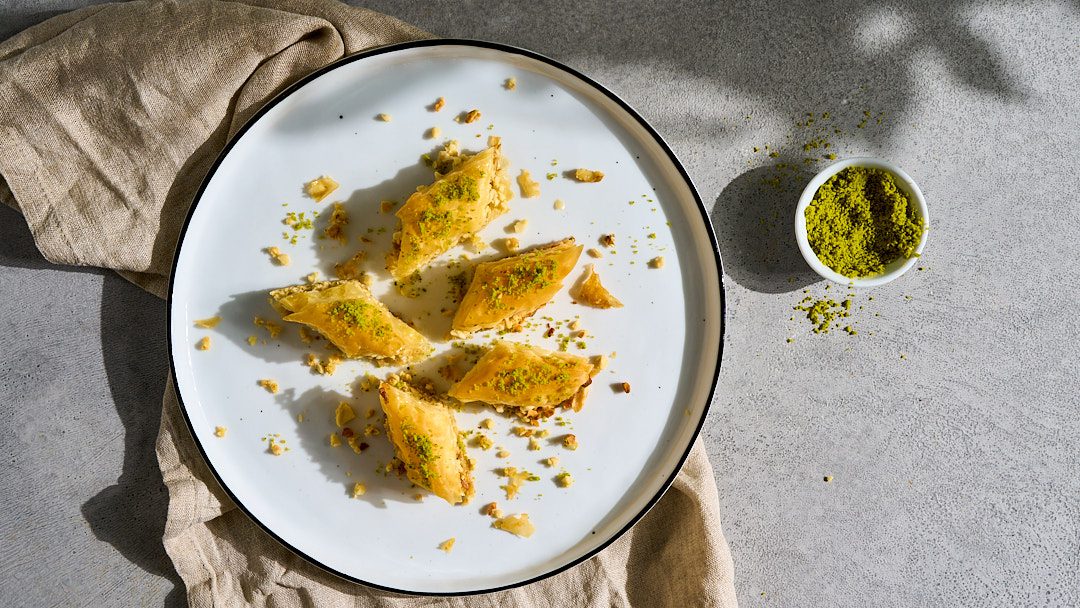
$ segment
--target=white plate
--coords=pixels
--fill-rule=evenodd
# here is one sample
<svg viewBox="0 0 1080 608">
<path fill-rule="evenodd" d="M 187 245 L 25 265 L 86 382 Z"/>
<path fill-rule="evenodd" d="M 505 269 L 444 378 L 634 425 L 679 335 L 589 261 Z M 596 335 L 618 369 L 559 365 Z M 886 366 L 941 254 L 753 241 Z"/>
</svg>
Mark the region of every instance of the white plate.
<svg viewBox="0 0 1080 608">
<path fill-rule="evenodd" d="M 719 368 L 723 315 L 718 252 L 702 205 L 686 173 L 658 135 L 622 101 L 581 74 L 535 53 L 488 43 L 443 40 L 391 46 L 348 57 L 308 77 L 268 104 L 225 149 L 196 198 L 176 256 L 169 311 L 170 351 L 180 400 L 195 438 L 216 476 L 238 505 L 267 532 L 305 558 L 345 578 L 386 589 L 419 594 L 469 594 L 511 587 L 552 575 L 592 556 L 636 522 L 667 488 L 685 458 L 707 412 Z M 590 261 L 625 308 L 600 311 L 572 303 L 565 290 L 534 317 L 575 318 L 591 334 L 580 354 L 618 353 L 597 379 L 583 411 L 566 415 L 573 427 L 547 426 L 555 437 L 572 428 L 582 446 L 574 453 L 547 442 L 541 451 L 527 451 L 527 440 L 510 434 L 511 420 L 498 416 L 492 438 L 512 453 L 507 460 L 475 448 L 477 493 L 470 505 L 453 507 L 430 495 L 419 503 L 407 482 L 373 472 L 393 454 L 384 436 L 369 438 L 372 447 L 361 455 L 328 445 L 336 403 L 348 399 L 359 413 L 378 406 L 374 392 L 350 396 L 355 378 L 365 372 L 387 373 L 359 360 L 343 363 L 334 376 L 317 376 L 300 362 L 307 352 L 327 352 L 301 343 L 293 326 L 277 341 L 252 324 L 254 314 L 278 321 L 265 299 L 268 289 L 295 283 L 314 269 L 329 277 L 334 263 L 349 257 L 362 234 L 373 238 L 367 268 L 379 272 L 373 291 L 436 340 L 439 353 L 452 347 L 439 339 L 449 320 L 437 312 L 446 286 L 436 283 L 416 302 L 396 294 L 380 264 L 396 219 L 377 210 L 381 199 L 402 199 L 432 176 L 418 159 L 438 144 L 423 135 L 433 125 L 468 149 L 482 149 L 490 133 L 500 135 L 514 175 L 527 168 L 542 185 L 540 198 L 512 200 L 511 210 L 481 233 L 488 241 L 505 236 L 508 223 L 526 217 L 529 227 L 519 237 L 525 246 L 572 236 L 592 248 L 602 233 L 614 232 L 618 246 L 598 261 L 583 255 L 571 279 Z M 344 201 L 351 217 L 349 246 L 307 236 L 293 246 L 282 239 L 284 213 L 328 209 L 332 200 Z M 528 512 L 538 530 L 530 540 L 497 531 L 479 509 L 493 500 L 507 513 Z M 541 476 L 507 502 L 493 469 L 511 464 Z M 301 184 L 323 174 L 335 177 L 342 187 L 320 205 L 301 195 Z M 560 175 L 579 166 L 606 172 L 601 184 L 579 184 Z M 542 337 L 542 327 L 508 337 L 555 349 L 555 339 Z M 475 408 L 458 416 L 462 429 L 471 429 L 493 413 Z M 291 266 L 273 266 L 262 249 L 275 244 L 292 257 Z M 278 433 L 291 450 L 275 458 L 261 438 Z M 452 117 L 475 107 L 483 113 L 478 123 L 458 124 Z M 220 314 L 224 319 L 214 331 L 195 328 L 194 320 Z M 277 379 L 283 390 L 273 396 L 255 384 L 259 378 Z M 552 477 L 563 469 L 574 475 L 572 488 L 557 488 Z M 369 492 L 357 500 L 348 495 L 354 480 L 366 483 Z M 555 454 L 562 463 L 549 470 L 537 461 Z M 450 554 L 436 548 L 450 536 L 458 539 Z M 438 114 L 427 108 L 440 95 L 448 105 Z M 205 334 L 212 338 L 209 352 L 193 346 Z M 646 261 L 661 254 L 667 264 L 650 270 Z M 616 392 L 612 383 L 630 382 L 632 394 Z M 229 429 L 224 439 L 213 436 L 218 425 Z M 315 224 L 319 232 L 330 214 L 324 211 Z M 552 208 L 555 198 L 565 200 L 565 211 Z M 377 121 L 378 113 L 392 114 L 392 122 Z M 254 348 L 245 341 L 252 334 L 261 340 Z M 501 86 L 515 76 L 516 91 Z M 470 341 L 486 344 L 489 334 Z"/>
</svg>

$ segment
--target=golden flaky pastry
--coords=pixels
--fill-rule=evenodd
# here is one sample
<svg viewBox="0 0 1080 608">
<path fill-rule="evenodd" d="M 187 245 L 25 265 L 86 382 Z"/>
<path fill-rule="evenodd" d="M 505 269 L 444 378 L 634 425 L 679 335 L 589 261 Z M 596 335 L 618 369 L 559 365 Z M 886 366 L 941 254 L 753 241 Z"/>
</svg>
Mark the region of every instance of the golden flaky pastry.
<svg viewBox="0 0 1080 608">
<path fill-rule="evenodd" d="M 553 415 L 557 406 L 571 407 L 580 411 L 593 375 L 597 370 L 589 359 L 567 353 L 548 351 L 537 347 L 505 341 L 498 341 L 479 359 L 475 366 L 447 392 L 450 396 L 463 402 L 482 402 L 498 406 L 511 406 L 520 418 L 532 421 Z"/>
<path fill-rule="evenodd" d="M 291 286 L 270 291 L 271 302 L 286 321 L 300 323 L 317 330 L 348 357 L 355 358 L 364 357 L 387 363 L 410 363 L 425 359 L 432 350 L 432 346 L 424 336 L 396 317 L 360 281 L 343 280 Z"/>
<path fill-rule="evenodd" d="M 582 246 L 576 244 L 572 237 L 515 255 L 479 264 L 453 320 L 452 330 L 456 336 L 491 328 L 507 328 L 532 314 L 556 295 L 563 285 L 563 279 L 570 273 L 581 254 Z"/>
<path fill-rule="evenodd" d="M 409 480 L 453 504 L 466 503 L 473 495 L 472 463 L 467 455 L 455 421 L 452 409 L 399 380 L 383 381 L 379 387 L 380 402 L 386 417 L 386 428 L 398 458 L 403 462 Z"/>
<path fill-rule="evenodd" d="M 417 190 L 396 213 L 400 221 L 400 228 L 393 236 L 393 246 L 387 257 L 387 268 L 396 279 L 400 280 L 423 268 L 440 255 L 459 243 L 469 240 L 494 219 L 508 210 L 508 202 L 513 196 L 506 174 L 506 161 L 501 154 L 497 140 L 493 145 L 475 155 L 443 153 L 436 162 L 437 180 L 430 185 Z"/>
</svg>

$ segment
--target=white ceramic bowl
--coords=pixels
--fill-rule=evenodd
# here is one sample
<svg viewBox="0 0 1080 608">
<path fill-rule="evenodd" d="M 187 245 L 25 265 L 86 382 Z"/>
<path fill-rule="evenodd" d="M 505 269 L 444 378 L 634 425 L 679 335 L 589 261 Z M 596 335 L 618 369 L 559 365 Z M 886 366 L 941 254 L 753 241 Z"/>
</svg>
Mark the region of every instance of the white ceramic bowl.
<svg viewBox="0 0 1080 608">
<path fill-rule="evenodd" d="M 926 201 L 918 186 L 910 176 L 895 164 L 879 159 L 868 157 L 856 157 L 839 161 L 829 166 L 817 174 L 804 189 L 795 212 L 795 231 L 797 243 L 804 258 L 813 270 L 824 278 L 839 284 L 857 287 L 872 287 L 885 284 L 900 276 L 916 263 L 918 257 L 896 259 L 886 266 L 883 273 L 867 277 L 848 277 L 838 273 L 821 262 L 811 247 L 807 234 L 805 212 L 820 187 L 829 179 L 843 169 L 853 166 L 859 166 L 884 170 L 890 173 L 897 179 L 897 183 L 916 205 L 918 214 L 922 217 L 924 228 L 921 239 L 915 252 L 921 254 L 926 243 L 930 225 Z"/>
</svg>

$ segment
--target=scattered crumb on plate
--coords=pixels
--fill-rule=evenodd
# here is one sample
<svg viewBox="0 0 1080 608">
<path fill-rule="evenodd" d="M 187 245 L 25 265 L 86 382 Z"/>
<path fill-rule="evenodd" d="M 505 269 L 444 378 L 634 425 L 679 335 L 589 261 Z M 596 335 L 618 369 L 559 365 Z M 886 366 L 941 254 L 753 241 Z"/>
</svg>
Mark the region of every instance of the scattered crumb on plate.
<svg viewBox="0 0 1080 608">
<path fill-rule="evenodd" d="M 211 341 L 209 336 L 205 336 L 196 343 L 196 347 L 198 350 L 205 351 L 209 349 L 211 345 Z"/>
<path fill-rule="evenodd" d="M 447 553 L 450 553 L 456 541 L 456 538 L 452 537 L 437 545 L 439 549 Z"/>
<path fill-rule="evenodd" d="M 329 176 L 322 176 L 305 184 L 304 190 L 306 194 L 317 202 L 320 202 L 339 187 L 339 183 Z"/>
<path fill-rule="evenodd" d="M 227 432 L 227 428 L 223 426 L 216 426 L 214 430 L 214 435 L 219 438 L 224 438 Z"/>
<path fill-rule="evenodd" d="M 563 471 L 555 476 L 555 481 L 558 486 L 564 488 L 570 487 L 573 483 L 573 478 L 569 472 Z"/>
<path fill-rule="evenodd" d="M 266 390 L 272 394 L 276 394 L 279 389 L 279 385 L 275 380 L 271 379 L 262 379 L 258 381 L 258 385 L 262 387 Z"/>
<path fill-rule="evenodd" d="M 268 254 L 274 263 L 281 266 L 286 266 L 290 264 L 290 255 L 283 253 L 277 246 L 271 246 L 264 249 L 263 251 Z"/>
<path fill-rule="evenodd" d="M 335 410 L 335 422 L 338 428 L 344 427 L 347 423 L 355 418 L 355 413 L 352 407 L 345 401 L 339 403 Z"/>
<path fill-rule="evenodd" d="M 492 527 L 499 529 L 524 538 L 529 538 L 535 533 L 535 527 L 530 521 L 527 513 L 523 513 L 499 518 L 492 523 Z"/>
<path fill-rule="evenodd" d="M 196 327 L 207 329 L 213 329 L 219 324 L 222 319 L 220 316 L 215 316 L 210 318 L 204 319 L 195 320 L 194 325 Z"/>
<path fill-rule="evenodd" d="M 518 184 L 523 198 L 532 198 L 540 195 L 540 187 L 539 183 L 532 179 L 529 170 L 522 169 L 517 179 Z"/>
<path fill-rule="evenodd" d="M 604 177 L 604 173 L 597 171 L 581 168 L 575 170 L 573 174 L 575 179 L 580 182 L 587 183 L 593 183 L 600 182 Z"/>
</svg>

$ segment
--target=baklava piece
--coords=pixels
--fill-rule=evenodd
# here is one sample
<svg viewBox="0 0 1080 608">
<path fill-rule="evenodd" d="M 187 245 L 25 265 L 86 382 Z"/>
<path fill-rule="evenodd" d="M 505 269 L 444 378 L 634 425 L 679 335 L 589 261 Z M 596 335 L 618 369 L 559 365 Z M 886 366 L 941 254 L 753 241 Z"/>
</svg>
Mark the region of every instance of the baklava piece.
<svg viewBox="0 0 1080 608">
<path fill-rule="evenodd" d="M 448 395 L 463 402 L 485 402 L 500 410 L 508 406 L 520 419 L 531 422 L 552 416 L 559 406 L 580 411 L 596 369 L 589 359 L 567 353 L 548 351 L 537 347 L 499 340 L 465 376 L 448 391 Z"/>
<path fill-rule="evenodd" d="M 428 490 L 452 504 L 466 503 L 473 495 L 472 462 L 467 455 L 451 408 L 398 379 L 381 382 L 379 389 L 380 402 L 386 417 L 386 427 L 398 459 L 404 464 L 407 477 L 411 482 Z"/>
<path fill-rule="evenodd" d="M 395 279 L 400 280 L 423 268 L 440 255 L 459 243 L 468 241 L 495 218 L 508 211 L 507 202 L 513 197 L 505 168 L 506 162 L 497 143 L 474 156 L 457 152 L 457 142 L 450 142 L 435 162 L 436 181 L 428 186 L 419 188 L 396 213 L 400 221 L 400 229 L 393 234 L 393 246 L 387 257 L 387 268 Z"/>
<path fill-rule="evenodd" d="M 582 251 L 582 246 L 576 244 L 572 237 L 515 255 L 479 264 L 453 320 L 452 330 L 456 336 L 493 328 L 509 328 L 529 316 L 552 299 L 563 285 L 563 280 L 573 269 Z"/>
<path fill-rule="evenodd" d="M 432 346 L 425 337 L 392 314 L 360 281 L 344 280 L 292 286 L 270 291 L 271 302 L 286 321 L 304 324 L 322 334 L 348 358 L 369 358 L 379 363 L 405 364 L 419 361 L 431 354 Z"/>
</svg>

